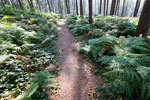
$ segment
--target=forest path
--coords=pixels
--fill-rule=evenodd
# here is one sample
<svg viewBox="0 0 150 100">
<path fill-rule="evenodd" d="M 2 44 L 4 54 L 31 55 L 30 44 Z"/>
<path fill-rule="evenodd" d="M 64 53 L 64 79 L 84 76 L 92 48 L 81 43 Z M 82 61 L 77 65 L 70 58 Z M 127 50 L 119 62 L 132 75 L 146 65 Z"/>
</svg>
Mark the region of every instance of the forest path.
<svg viewBox="0 0 150 100">
<path fill-rule="evenodd" d="M 76 48 L 78 44 L 74 42 L 73 37 L 67 28 L 66 23 L 66 19 L 62 19 L 57 23 L 59 24 L 58 29 L 59 30 L 58 37 L 59 35 L 57 45 L 60 55 L 59 54 L 58 64 L 60 68 L 59 75 L 54 79 L 59 82 L 57 83 L 60 85 L 60 89 L 57 90 L 58 94 L 50 97 L 49 100 L 91 100 L 91 99 L 87 99 L 88 97 L 88 93 L 94 91 L 94 87 L 99 85 L 97 84 L 100 83 L 96 76 L 92 74 L 89 70 L 88 63 L 82 60 L 78 54 L 76 50 Z M 94 100 L 96 100 L 97 99 L 92 99 Z"/>
</svg>

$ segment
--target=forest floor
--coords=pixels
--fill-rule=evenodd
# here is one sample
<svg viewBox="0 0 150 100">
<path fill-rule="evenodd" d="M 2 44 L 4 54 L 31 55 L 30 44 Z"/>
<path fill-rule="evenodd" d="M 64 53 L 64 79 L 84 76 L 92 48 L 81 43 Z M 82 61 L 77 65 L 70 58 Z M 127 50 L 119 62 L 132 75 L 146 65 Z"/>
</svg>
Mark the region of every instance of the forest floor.
<svg viewBox="0 0 150 100">
<path fill-rule="evenodd" d="M 66 19 L 62 19 L 57 23 L 59 24 L 58 28 L 59 32 L 58 35 L 58 39 L 57 46 L 60 54 L 59 56 L 58 63 L 60 70 L 58 75 L 55 79 L 58 83 L 60 85 L 60 89 L 57 90 L 57 95 L 50 96 L 49 100 L 97 100 L 95 99 L 90 99 L 88 95 L 90 93 L 94 91 L 94 87 L 97 86 L 101 86 L 102 84 L 96 75 L 93 75 L 92 71 L 91 73 L 91 66 L 93 66 L 81 58 L 76 49 L 79 44 L 80 43 L 75 43 L 73 37 L 67 28 L 66 23 Z"/>
</svg>

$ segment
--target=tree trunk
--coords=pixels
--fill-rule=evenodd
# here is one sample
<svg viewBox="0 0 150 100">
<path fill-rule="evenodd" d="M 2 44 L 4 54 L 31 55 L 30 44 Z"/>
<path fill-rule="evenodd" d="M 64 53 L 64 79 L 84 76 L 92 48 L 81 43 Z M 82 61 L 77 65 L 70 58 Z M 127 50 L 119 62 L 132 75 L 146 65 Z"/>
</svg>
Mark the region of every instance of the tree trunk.
<svg viewBox="0 0 150 100">
<path fill-rule="evenodd" d="M 148 32 L 150 28 L 150 0 L 145 0 L 142 12 L 141 13 L 141 14 L 138 25 L 136 32 L 136 36 L 140 36 L 142 34 L 143 37 L 147 37 Z"/>
<path fill-rule="evenodd" d="M 109 11 L 108 13 L 109 5 L 109 0 L 107 0 L 107 4 L 106 15 L 108 15 Z"/>
<path fill-rule="evenodd" d="M 137 17 L 137 16 L 139 9 L 141 1 L 142 0 L 137 0 L 135 8 L 133 17 Z"/>
<path fill-rule="evenodd" d="M 90 24 L 93 23 L 92 14 L 92 0 L 89 0 L 89 22 Z"/>
<path fill-rule="evenodd" d="M 125 2 L 126 0 L 123 1 L 123 6 L 121 14 L 121 17 L 123 17 L 124 13 L 125 6 Z"/>
<path fill-rule="evenodd" d="M 117 7 L 116 12 L 116 16 L 119 15 L 120 2 L 120 0 L 118 0 L 117 3 L 116 9 Z"/>
<path fill-rule="evenodd" d="M 62 1 L 58 0 L 59 11 L 61 15 L 62 13 L 62 7 L 61 2 Z M 50 4 L 49 3 L 49 5 L 50 5 Z"/>
<path fill-rule="evenodd" d="M 101 14 L 102 8 L 102 0 L 100 0 L 100 3 L 99 14 Z"/>
<path fill-rule="evenodd" d="M 65 0 L 65 2 L 67 10 L 67 14 L 70 14 L 70 10 L 68 2 L 68 0 Z"/>
<path fill-rule="evenodd" d="M 51 1 L 47 0 L 48 8 L 49 6 L 49 10 L 51 13 L 51 7 L 50 2 Z"/>
<path fill-rule="evenodd" d="M 111 8 L 110 15 L 114 15 L 115 11 L 116 4 L 116 0 L 112 0 Z"/>
<path fill-rule="evenodd" d="M 80 0 L 80 15 L 83 15 L 83 9 L 82 0 Z"/>
<path fill-rule="evenodd" d="M 21 0 L 18 0 L 20 8 L 23 10 L 24 10 L 23 4 Z"/>
<path fill-rule="evenodd" d="M 33 2 L 34 1 L 30 0 L 31 6 L 33 9 L 34 7 Z"/>
<path fill-rule="evenodd" d="M 76 0 L 76 14 L 79 15 L 78 8 L 78 0 Z"/>
<path fill-rule="evenodd" d="M 104 16 L 106 16 L 106 0 L 104 0 Z"/>
<path fill-rule="evenodd" d="M 128 2 L 130 1 L 127 0 L 126 5 L 125 13 L 124 13 L 125 15 L 128 9 Z M 123 14 L 123 16 L 124 16 L 124 15 Z"/>
<path fill-rule="evenodd" d="M 3 7 L 5 7 L 4 1 L 2 0 L 1 1 L 2 8 Z"/>
<path fill-rule="evenodd" d="M 41 10 L 41 8 L 39 0 L 37 0 L 37 2 L 40 12 Z"/>
</svg>

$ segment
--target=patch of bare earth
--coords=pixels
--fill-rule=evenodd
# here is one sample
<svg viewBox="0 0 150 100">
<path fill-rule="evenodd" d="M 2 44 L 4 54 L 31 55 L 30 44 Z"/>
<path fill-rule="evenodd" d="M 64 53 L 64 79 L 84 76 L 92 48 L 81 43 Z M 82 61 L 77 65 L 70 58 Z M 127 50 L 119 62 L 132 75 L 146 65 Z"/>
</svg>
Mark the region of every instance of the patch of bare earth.
<svg viewBox="0 0 150 100">
<path fill-rule="evenodd" d="M 57 44 L 60 55 L 59 56 L 58 64 L 60 68 L 59 74 L 58 77 L 55 78 L 60 86 L 60 89 L 57 90 L 58 95 L 53 95 L 49 97 L 49 100 L 97 100 L 95 99 L 91 99 L 88 97 L 88 93 L 90 93 L 94 91 L 94 87 L 96 86 L 100 86 L 104 83 L 101 83 L 97 76 L 93 75 L 90 70 L 90 66 L 92 66 L 83 60 L 81 58 L 78 54 L 76 50 L 76 47 L 78 44 L 74 42 L 73 37 L 69 32 L 66 26 L 66 21 L 65 19 L 61 19 L 58 23 L 59 25 L 58 30 L 59 28 L 59 36 Z"/>
</svg>

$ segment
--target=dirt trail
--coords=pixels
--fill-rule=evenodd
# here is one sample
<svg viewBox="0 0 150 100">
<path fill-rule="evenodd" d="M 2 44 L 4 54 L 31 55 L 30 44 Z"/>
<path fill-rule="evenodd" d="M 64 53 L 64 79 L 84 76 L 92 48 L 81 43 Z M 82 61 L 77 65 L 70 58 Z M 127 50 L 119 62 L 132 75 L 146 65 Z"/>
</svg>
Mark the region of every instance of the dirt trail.
<svg viewBox="0 0 150 100">
<path fill-rule="evenodd" d="M 76 44 L 73 40 L 73 36 L 69 32 L 66 26 L 66 20 L 64 19 L 62 19 L 58 22 L 59 26 L 58 28 L 59 32 L 59 36 L 57 45 L 60 53 L 58 64 L 60 68 L 59 74 L 57 78 L 56 76 L 56 81 L 57 79 L 59 86 L 60 84 L 60 89 L 58 89 L 58 95 L 50 97 L 50 99 L 48 100 L 89 100 L 88 97 L 88 93 L 94 90 L 94 86 L 100 85 L 99 82 L 94 74 L 93 76 L 89 70 L 89 65 L 79 58 L 79 56 L 77 53 L 76 49 L 77 43 Z"/>
</svg>

